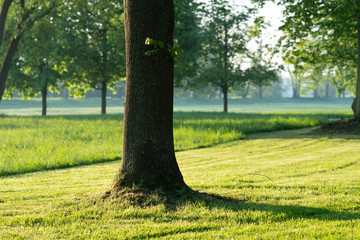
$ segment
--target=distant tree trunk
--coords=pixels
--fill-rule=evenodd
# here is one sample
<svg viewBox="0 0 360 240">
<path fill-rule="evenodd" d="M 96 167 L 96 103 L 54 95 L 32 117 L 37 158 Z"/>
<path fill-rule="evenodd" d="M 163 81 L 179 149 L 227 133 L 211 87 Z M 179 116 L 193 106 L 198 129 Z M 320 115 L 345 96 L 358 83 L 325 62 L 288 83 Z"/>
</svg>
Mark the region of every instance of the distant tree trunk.
<svg viewBox="0 0 360 240">
<path fill-rule="evenodd" d="M 298 94 L 298 89 L 295 87 L 293 87 L 293 92 L 292 96 L 293 98 L 297 98 L 298 96 L 297 92 Z"/>
<path fill-rule="evenodd" d="M 228 112 L 228 86 L 224 86 L 222 87 L 223 99 L 223 112 L 226 113 Z"/>
<path fill-rule="evenodd" d="M 104 82 L 102 82 L 101 93 L 101 114 L 106 114 L 106 100 L 107 88 L 107 84 L 104 80 Z"/>
<path fill-rule="evenodd" d="M 155 56 L 145 56 L 146 52 L 155 48 L 151 46 L 144 45 L 146 38 L 164 42 L 164 46 L 173 45 L 174 15 L 174 6 L 172 0 L 124 0 L 126 51 L 126 88 L 124 114 L 124 133 L 122 166 L 113 186 L 114 190 L 124 187 L 132 187 L 136 184 L 148 189 L 162 188 L 181 188 L 186 186 L 175 158 L 173 135 L 173 113 L 174 61 L 168 54 L 167 48 L 160 49 Z"/>
<path fill-rule="evenodd" d="M 47 99 L 48 89 L 47 91 L 48 86 L 47 81 L 41 91 L 42 97 L 42 116 L 46 116 L 47 114 Z"/>
<path fill-rule="evenodd" d="M 346 91 L 345 89 L 342 93 L 342 98 L 345 98 L 346 96 Z"/>
<path fill-rule="evenodd" d="M 263 88 L 261 84 L 258 88 L 259 88 L 259 98 L 262 99 L 263 97 Z"/>
<path fill-rule="evenodd" d="M 246 99 L 249 93 L 250 87 L 252 81 L 250 79 L 247 83 L 246 87 L 242 95 L 242 98 Z"/>
<path fill-rule="evenodd" d="M 69 90 L 66 88 L 61 88 L 60 92 L 60 96 L 63 98 L 67 100 L 69 97 Z"/>
<path fill-rule="evenodd" d="M 327 81 L 325 88 L 325 98 L 329 98 L 330 96 L 330 85 Z"/>
<path fill-rule="evenodd" d="M 208 97 L 210 99 L 214 98 L 215 94 L 214 88 L 213 90 L 212 88 L 209 92 Z"/>
<path fill-rule="evenodd" d="M 318 98 L 319 97 L 318 92 L 318 88 L 317 86 L 314 90 L 313 95 L 314 98 Z"/>
<path fill-rule="evenodd" d="M 354 115 L 354 119 L 360 122 L 360 12 L 357 12 L 356 14 L 357 26 L 357 38 L 358 52 L 357 71 L 357 78 L 356 91 L 356 95 L 355 100 L 356 98 L 355 110 Z"/>
</svg>

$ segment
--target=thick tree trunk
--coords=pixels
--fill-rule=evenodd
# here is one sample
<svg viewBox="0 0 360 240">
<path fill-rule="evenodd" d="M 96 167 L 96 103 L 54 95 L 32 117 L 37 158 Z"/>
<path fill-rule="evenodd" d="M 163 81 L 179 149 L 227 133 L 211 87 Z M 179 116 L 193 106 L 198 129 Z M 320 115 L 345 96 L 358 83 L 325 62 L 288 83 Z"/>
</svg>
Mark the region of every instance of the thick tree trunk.
<svg viewBox="0 0 360 240">
<path fill-rule="evenodd" d="M 106 114 L 106 104 L 107 106 L 106 101 L 107 88 L 107 84 L 106 82 L 102 82 L 101 93 L 101 114 Z"/>
<path fill-rule="evenodd" d="M 46 116 L 47 114 L 47 92 L 48 94 L 47 86 L 48 88 L 47 84 L 47 82 L 41 91 L 42 97 L 42 116 Z"/>
<path fill-rule="evenodd" d="M 174 15 L 174 6 L 172 0 L 124 0 L 126 48 L 126 86 L 124 116 L 124 126 L 123 159 L 121 168 L 112 188 L 132 187 L 136 185 L 147 188 L 180 188 L 186 186 L 175 158 L 173 138 L 173 91 L 174 61 L 168 53 L 167 44 L 173 45 Z M 153 45 L 144 45 L 147 38 L 163 42 L 165 47 L 161 49 L 154 55 L 146 56 L 145 52 L 155 49 Z"/>
<path fill-rule="evenodd" d="M 358 53 L 357 72 L 357 78 L 356 91 L 356 95 L 355 99 L 356 99 L 354 115 L 354 119 L 360 122 L 360 12 L 357 12 L 356 14 L 357 26 L 357 37 Z"/>
<path fill-rule="evenodd" d="M 223 98 L 223 112 L 226 113 L 228 112 L 228 88 L 227 86 L 223 86 L 222 88 Z"/>
</svg>

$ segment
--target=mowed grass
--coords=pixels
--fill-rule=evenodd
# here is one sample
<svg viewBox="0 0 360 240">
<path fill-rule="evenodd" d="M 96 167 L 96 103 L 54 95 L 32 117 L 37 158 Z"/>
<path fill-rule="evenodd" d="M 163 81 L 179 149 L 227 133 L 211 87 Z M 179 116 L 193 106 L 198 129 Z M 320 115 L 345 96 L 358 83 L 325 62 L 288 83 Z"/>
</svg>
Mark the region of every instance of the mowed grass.
<svg viewBox="0 0 360 240">
<path fill-rule="evenodd" d="M 4 177 L 0 177 L 0 239 L 360 239 L 360 136 L 334 136 L 328 135 L 316 136 L 306 135 L 307 130 L 286 131 L 249 135 L 247 139 L 214 146 L 210 148 L 177 152 L 177 158 L 186 183 L 191 187 L 199 191 L 232 198 L 238 201 L 227 201 L 205 197 L 194 202 L 184 202 L 178 205 L 176 211 L 168 210 L 160 199 L 153 198 L 155 205 L 144 207 L 132 206 L 120 201 L 100 201 L 102 194 L 110 188 L 113 179 L 120 165 L 119 161 L 59 170 Z"/>
<path fill-rule="evenodd" d="M 119 114 L 103 116 L 95 115 L 83 115 L 53 116 L 45 118 L 39 117 L 0 116 L 0 176 L 22 173 L 83 165 L 116 160 L 121 158 L 122 146 L 122 122 L 123 116 Z M 176 151 L 180 151 L 210 146 L 244 138 L 245 134 L 316 126 L 332 118 L 346 117 L 351 116 L 344 113 L 333 114 L 329 113 L 285 114 L 248 114 L 232 113 L 228 114 L 199 112 L 183 113 L 179 112 L 174 114 L 174 125 L 175 147 Z"/>
</svg>

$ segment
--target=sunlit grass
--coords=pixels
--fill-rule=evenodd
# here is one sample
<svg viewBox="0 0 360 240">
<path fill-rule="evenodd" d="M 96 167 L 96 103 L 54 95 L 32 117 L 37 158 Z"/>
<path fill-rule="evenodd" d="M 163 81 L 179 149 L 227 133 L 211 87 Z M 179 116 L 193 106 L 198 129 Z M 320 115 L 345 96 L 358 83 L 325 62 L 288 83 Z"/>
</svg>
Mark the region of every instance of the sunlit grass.
<svg viewBox="0 0 360 240">
<path fill-rule="evenodd" d="M 110 115 L 104 116 L 86 115 L 78 116 L 56 116 L 44 118 L 38 117 L 11 117 L 4 116 L 0 117 L 0 176 L 13 174 L 67 167 L 110 161 L 121 158 L 122 148 L 122 115 Z M 175 113 L 174 124 L 175 151 L 212 146 L 212 145 L 245 138 L 244 134 L 316 126 L 331 118 L 348 116 L 343 114 L 243 114 L 199 113 Z"/>
<path fill-rule="evenodd" d="M 110 188 L 113 179 L 120 166 L 119 161 L 67 169 L 4 177 L 0 178 L 0 239 L 360 239 L 360 136 L 305 136 L 306 130 L 287 131 L 250 135 L 247 140 L 236 141 L 207 148 L 178 152 L 177 158 L 186 183 L 194 189 L 240 200 L 236 202 L 206 199 L 179 204 L 176 211 L 170 211 L 160 202 L 154 206 L 144 207 L 132 206 L 120 201 L 105 202 L 99 201 L 100 196 Z"/>
</svg>

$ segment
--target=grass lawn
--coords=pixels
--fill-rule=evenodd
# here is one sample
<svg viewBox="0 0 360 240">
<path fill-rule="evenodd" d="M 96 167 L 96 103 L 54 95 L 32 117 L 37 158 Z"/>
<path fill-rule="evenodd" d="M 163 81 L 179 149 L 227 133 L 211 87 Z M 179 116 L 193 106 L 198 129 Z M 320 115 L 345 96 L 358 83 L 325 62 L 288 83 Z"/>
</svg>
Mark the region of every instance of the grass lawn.
<svg viewBox="0 0 360 240">
<path fill-rule="evenodd" d="M 100 196 L 109 188 L 120 165 L 119 161 L 52 171 L 47 171 L 11 176 L 0 177 L 0 239 L 168 239 L 360 239 L 360 136 L 305 136 L 307 129 L 254 134 L 248 136 L 247 140 L 235 141 L 206 148 L 177 152 L 177 158 L 186 182 L 192 188 L 200 191 L 237 199 L 239 201 L 228 201 L 206 198 L 197 201 L 180 204 L 176 211 L 168 211 L 160 198 L 152 200 L 159 203 L 146 207 L 130 206 L 124 202 L 112 201 L 100 201 Z"/>
<path fill-rule="evenodd" d="M 28 116 L 0 116 L 0 176 L 22 173 L 83 165 L 116 160 L 121 158 L 122 148 L 122 114 L 104 116 L 96 115 L 69 115 L 44 117 Z M 174 114 L 174 134 L 176 151 L 180 151 L 211 146 L 221 143 L 242 139 L 249 133 L 264 132 L 288 129 L 292 129 L 315 126 L 325 122 L 332 118 L 350 117 L 345 113 L 310 113 L 302 114 L 298 113 L 290 114 L 281 113 L 273 114 L 249 113 L 232 113 L 228 114 L 218 113 L 194 112 L 188 113 L 180 112 Z"/>
</svg>

